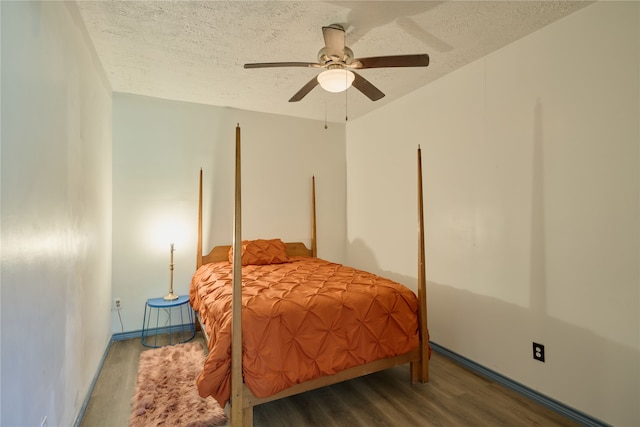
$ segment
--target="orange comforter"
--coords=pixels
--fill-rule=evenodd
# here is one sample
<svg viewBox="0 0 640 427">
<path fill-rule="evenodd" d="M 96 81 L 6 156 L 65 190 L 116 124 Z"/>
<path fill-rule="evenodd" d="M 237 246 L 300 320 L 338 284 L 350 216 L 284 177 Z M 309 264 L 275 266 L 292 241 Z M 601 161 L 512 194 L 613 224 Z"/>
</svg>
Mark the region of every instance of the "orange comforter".
<svg viewBox="0 0 640 427">
<path fill-rule="evenodd" d="M 418 347 L 417 298 L 413 292 L 401 284 L 355 269 L 316 258 L 292 257 L 291 262 L 258 266 L 250 265 L 243 267 L 242 324 L 243 332 L 243 362 L 244 382 L 256 397 L 266 397 L 299 383 L 383 358 L 397 356 L 408 352 Z M 190 291 L 190 298 L 193 308 L 199 312 L 209 336 L 209 351 L 203 371 L 197 380 L 199 394 L 203 397 L 212 396 L 224 407 L 230 395 L 231 293 L 231 264 L 226 261 L 202 265 L 193 276 Z"/>
</svg>

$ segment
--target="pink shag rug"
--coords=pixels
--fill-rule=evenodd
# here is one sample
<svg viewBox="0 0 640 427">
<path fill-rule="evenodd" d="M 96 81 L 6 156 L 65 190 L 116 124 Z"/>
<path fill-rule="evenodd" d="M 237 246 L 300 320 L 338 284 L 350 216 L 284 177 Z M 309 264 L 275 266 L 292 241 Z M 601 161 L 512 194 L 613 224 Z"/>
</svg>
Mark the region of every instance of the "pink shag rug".
<svg viewBox="0 0 640 427">
<path fill-rule="evenodd" d="M 129 423 L 130 427 L 176 426 L 187 427 L 204 427 L 224 425 L 227 421 L 227 417 L 224 411 L 212 397 L 204 399 L 199 396 L 195 382 L 203 367 L 205 355 L 201 343 L 193 342 L 144 351 L 141 353 L 136 383 L 136 389 L 131 403 L 132 411 Z"/>
</svg>

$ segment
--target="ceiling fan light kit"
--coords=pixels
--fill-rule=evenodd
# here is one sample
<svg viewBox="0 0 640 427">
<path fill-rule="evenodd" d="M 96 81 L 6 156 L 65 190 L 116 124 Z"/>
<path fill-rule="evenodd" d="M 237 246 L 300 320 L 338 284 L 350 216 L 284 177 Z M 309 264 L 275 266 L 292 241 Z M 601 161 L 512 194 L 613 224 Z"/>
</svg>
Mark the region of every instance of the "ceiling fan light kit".
<svg viewBox="0 0 640 427">
<path fill-rule="evenodd" d="M 279 67 L 301 67 L 324 68 L 325 70 L 305 84 L 288 102 L 295 102 L 300 101 L 314 88 L 319 84 L 324 89 L 330 92 L 341 92 L 347 90 L 352 85 L 371 100 L 376 101 L 382 98 L 385 94 L 359 74 L 351 70 L 358 70 L 376 68 L 403 67 L 426 67 L 429 63 L 429 56 L 425 54 L 385 56 L 354 59 L 352 50 L 345 45 L 345 30 L 340 24 L 332 24 L 322 28 L 325 46 L 318 52 L 318 63 L 301 62 L 248 63 L 244 65 L 244 69 Z"/>
<path fill-rule="evenodd" d="M 348 70 L 342 69 L 331 69 L 321 72 L 317 77 L 317 81 L 324 90 L 335 93 L 347 90 L 352 84 L 355 78 L 354 73 Z"/>
</svg>

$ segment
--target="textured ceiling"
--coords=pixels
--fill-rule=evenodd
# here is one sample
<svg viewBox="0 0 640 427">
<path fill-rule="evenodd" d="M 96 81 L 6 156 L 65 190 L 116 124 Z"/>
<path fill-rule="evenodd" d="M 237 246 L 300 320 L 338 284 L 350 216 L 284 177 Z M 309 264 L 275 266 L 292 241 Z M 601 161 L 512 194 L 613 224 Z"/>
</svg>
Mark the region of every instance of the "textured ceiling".
<svg viewBox="0 0 640 427">
<path fill-rule="evenodd" d="M 350 118 L 355 118 L 396 99 L 559 19 L 591 3 L 587 1 L 302 1 L 80 1 L 78 5 L 88 31 L 114 91 L 162 98 L 330 121 L 345 121 L 345 111 Z M 313 68 L 286 68 L 244 69 L 242 64 L 252 62 L 315 62 L 324 42 L 321 28 L 334 23 L 342 24 L 346 31 L 346 43 L 357 57 L 426 53 L 430 55 L 429 68 L 361 69 L 362 75 L 387 95 L 374 103 L 353 88 L 344 93 L 336 94 L 325 92 L 318 86 L 300 102 L 290 104 L 287 100 L 320 71 Z"/>
</svg>

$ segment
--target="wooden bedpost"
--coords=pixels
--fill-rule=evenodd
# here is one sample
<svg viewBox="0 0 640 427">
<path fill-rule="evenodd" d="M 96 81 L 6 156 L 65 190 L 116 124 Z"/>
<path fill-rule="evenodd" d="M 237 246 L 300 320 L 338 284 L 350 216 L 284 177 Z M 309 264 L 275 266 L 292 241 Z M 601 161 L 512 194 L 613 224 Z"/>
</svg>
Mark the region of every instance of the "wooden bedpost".
<svg viewBox="0 0 640 427">
<path fill-rule="evenodd" d="M 235 187 L 234 231 L 233 240 L 233 261 L 232 292 L 232 329 L 231 370 L 231 425 L 235 427 L 244 425 L 244 423 L 252 420 L 243 420 L 243 383 L 242 360 L 242 281 L 241 248 L 242 243 L 241 234 L 241 161 L 240 138 L 240 128 L 238 123 L 236 130 Z"/>
<path fill-rule="evenodd" d="M 201 167 L 199 178 L 199 190 L 198 213 L 198 226 L 197 245 L 196 258 L 197 256 L 196 265 L 196 269 L 202 266 L 202 219 L 203 214 L 202 209 L 203 182 L 203 172 Z"/>
<path fill-rule="evenodd" d="M 312 176 L 312 238 L 311 245 L 312 257 L 317 257 L 317 246 L 316 225 L 316 212 L 315 189 L 315 176 Z"/>
<path fill-rule="evenodd" d="M 421 354 L 420 361 L 411 364 L 411 374 L 413 382 L 427 382 L 429 379 L 429 340 L 427 316 L 425 258 L 424 221 L 422 173 L 421 149 L 418 145 L 417 155 L 418 167 L 417 171 L 418 179 L 418 303 L 419 307 L 418 314 L 418 318 L 420 337 L 420 350 Z"/>
</svg>

